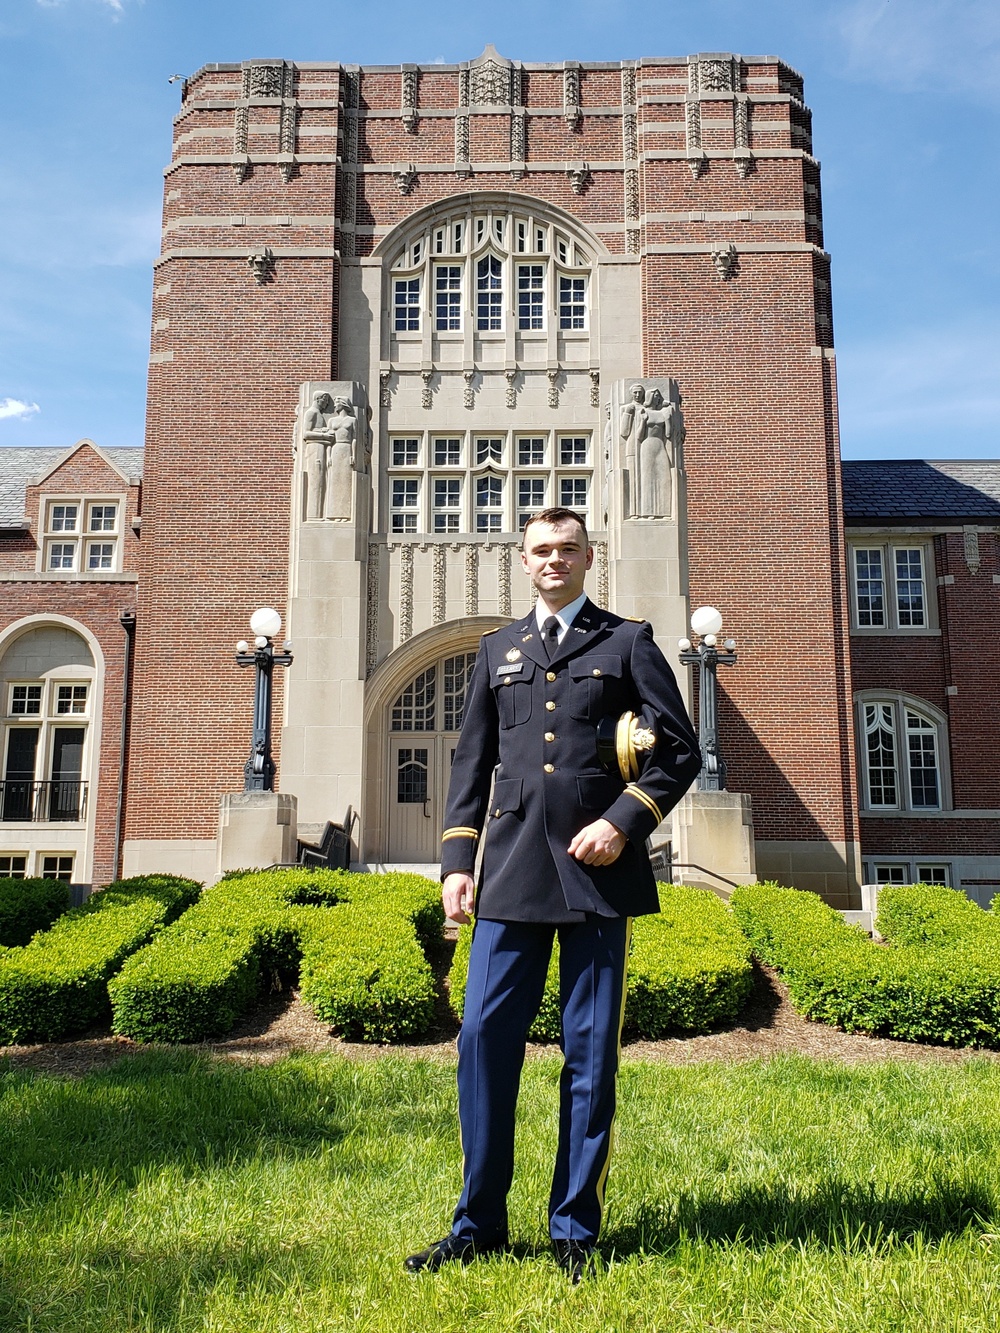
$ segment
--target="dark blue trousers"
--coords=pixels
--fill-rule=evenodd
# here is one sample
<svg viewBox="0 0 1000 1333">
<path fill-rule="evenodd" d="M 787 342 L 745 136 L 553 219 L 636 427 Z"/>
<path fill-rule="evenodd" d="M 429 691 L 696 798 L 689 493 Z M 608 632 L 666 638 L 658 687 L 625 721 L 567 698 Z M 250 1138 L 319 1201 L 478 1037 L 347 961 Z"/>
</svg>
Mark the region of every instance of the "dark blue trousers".
<svg viewBox="0 0 1000 1333">
<path fill-rule="evenodd" d="M 594 1243 L 600 1228 L 611 1146 L 625 989 L 624 978 L 631 922 L 627 919 L 594 916 L 578 924 L 564 925 L 478 920 L 474 928 L 463 1020 L 459 1038 L 458 1092 L 463 1156 L 463 1190 L 454 1215 L 453 1233 L 488 1243 L 507 1235 L 507 1197 L 513 1177 L 515 1111 L 527 1031 L 539 1008 L 555 933 L 559 935 L 563 1068 L 561 1076 L 558 1145 L 549 1205 L 550 1237 Z"/>
</svg>

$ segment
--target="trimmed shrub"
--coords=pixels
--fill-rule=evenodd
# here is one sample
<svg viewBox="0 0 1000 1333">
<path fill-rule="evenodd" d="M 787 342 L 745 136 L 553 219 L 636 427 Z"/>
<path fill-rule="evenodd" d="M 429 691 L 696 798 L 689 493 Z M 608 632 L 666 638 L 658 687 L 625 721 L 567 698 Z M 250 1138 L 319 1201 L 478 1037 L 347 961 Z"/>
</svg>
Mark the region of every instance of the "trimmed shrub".
<svg viewBox="0 0 1000 1333">
<path fill-rule="evenodd" d="M 67 883 L 51 878 L 20 879 L 0 877 L 0 945 L 10 947 L 26 945 L 37 932 L 46 930 L 70 908 L 70 888 Z"/>
<path fill-rule="evenodd" d="M 141 1041 L 192 1041 L 226 1032 L 253 1004 L 264 982 L 276 973 L 295 977 L 302 963 L 302 995 L 320 1017 L 348 1035 L 370 1040 L 389 1040 L 426 1030 L 433 1010 L 433 977 L 418 940 L 440 935 L 443 918 L 439 886 L 417 875 L 365 875 L 343 871 L 293 870 L 232 872 L 203 894 L 199 904 L 128 962 L 110 986 L 116 1032 Z"/>
<path fill-rule="evenodd" d="M 113 883 L 92 896 L 81 906 L 63 914 L 52 928 L 21 948 L 6 949 L 0 956 L 0 1043 L 53 1040 L 82 1031 L 104 1017 L 108 1011 L 107 981 L 127 957 L 146 944 L 164 926 L 196 901 L 202 885 L 182 878 L 167 875 L 138 877 Z"/>
<path fill-rule="evenodd" d="M 907 886 L 887 885 L 880 889 L 875 925 L 880 935 L 892 946 L 921 945 L 936 947 L 953 947 L 961 941 L 968 940 L 978 944 L 993 940 L 1000 944 L 1000 920 L 993 912 L 986 912 L 959 890 L 938 885 L 916 884 Z"/>
<path fill-rule="evenodd" d="M 752 987 L 752 968 L 749 945 L 725 903 L 709 891 L 686 886 L 661 886 L 661 914 L 636 919 L 629 962 L 625 1020 L 626 1029 L 653 1040 L 670 1032 L 703 1033 L 720 1024 L 734 1020 L 742 1008 Z"/>
<path fill-rule="evenodd" d="M 749 946 L 725 904 L 711 892 L 686 886 L 660 885 L 661 913 L 635 919 L 628 965 L 624 1029 L 638 1036 L 654 1039 L 671 1032 L 701 1033 L 737 1016 L 747 997 L 753 980 Z M 527 1034 L 534 1041 L 557 1041 L 560 1036 L 558 941 L 550 960 L 541 1007 Z M 463 1012 L 472 927 L 461 927 L 449 979 L 451 1006 L 460 1019 Z"/>
<path fill-rule="evenodd" d="M 390 899 L 382 912 L 375 916 L 364 904 L 349 905 L 330 912 L 303 909 L 299 915 L 302 956 L 300 979 L 301 996 L 319 1018 L 349 1038 L 375 1042 L 396 1040 L 426 1031 L 432 1021 L 435 996 L 434 977 L 405 911 L 396 910 Z"/>
<path fill-rule="evenodd" d="M 963 1046 L 1000 1044 L 1000 949 L 986 913 L 974 907 L 985 930 L 978 939 L 968 926 L 970 918 L 965 907 L 928 885 L 887 901 L 879 917 L 893 943 L 879 947 L 812 893 L 759 884 L 734 891 L 732 908 L 759 957 L 782 973 L 794 1007 L 806 1017 L 851 1031 L 906 1040 Z M 942 928 L 931 906 L 935 901 L 961 930 Z M 907 925 L 907 904 L 919 910 Z"/>
</svg>

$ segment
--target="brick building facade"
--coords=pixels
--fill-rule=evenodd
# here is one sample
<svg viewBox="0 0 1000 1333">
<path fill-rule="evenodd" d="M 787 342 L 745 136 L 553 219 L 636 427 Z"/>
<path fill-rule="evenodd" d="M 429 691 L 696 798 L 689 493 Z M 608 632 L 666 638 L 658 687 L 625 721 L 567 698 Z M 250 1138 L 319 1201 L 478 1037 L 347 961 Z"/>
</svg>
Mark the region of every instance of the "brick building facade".
<svg viewBox="0 0 1000 1333">
<path fill-rule="evenodd" d="M 185 83 L 166 177 L 162 251 L 155 267 L 138 611 L 122 856 L 126 870 L 177 869 L 212 876 L 220 794 L 239 787 L 247 740 L 249 682 L 230 657 L 255 605 L 280 609 L 296 658 L 277 691 L 279 787 L 296 795 L 306 825 L 355 816 L 353 856 L 364 864 L 431 861 L 467 671 L 480 633 L 530 605 L 516 550 L 523 513 L 563 501 L 587 512 L 597 553 L 590 595 L 618 612 L 648 617 L 669 655 L 694 605 L 718 605 L 741 656 L 726 678 L 720 713 L 731 788 L 753 795 L 758 874 L 817 889 L 839 906 L 854 905 L 869 833 L 888 856 L 888 819 L 861 814 L 850 650 L 875 651 L 876 638 L 853 634 L 838 447 L 829 265 L 823 246 L 819 177 L 800 77 L 779 60 L 722 54 L 595 64 L 512 64 L 490 48 L 467 65 L 371 67 L 273 60 L 206 66 Z M 942 675 L 926 698 L 954 707 Z"/>
</svg>

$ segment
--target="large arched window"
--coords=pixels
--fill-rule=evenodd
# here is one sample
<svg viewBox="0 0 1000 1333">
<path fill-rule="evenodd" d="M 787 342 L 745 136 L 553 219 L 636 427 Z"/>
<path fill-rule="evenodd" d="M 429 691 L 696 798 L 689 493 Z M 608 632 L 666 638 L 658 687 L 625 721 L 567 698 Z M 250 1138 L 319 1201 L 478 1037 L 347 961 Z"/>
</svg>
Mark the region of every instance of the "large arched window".
<svg viewBox="0 0 1000 1333">
<path fill-rule="evenodd" d="M 859 696 L 857 702 L 859 764 L 861 772 L 863 806 L 870 811 L 934 811 L 948 808 L 947 770 L 942 758 L 947 752 L 944 716 L 931 705 L 903 694 L 868 691 Z"/>
<path fill-rule="evenodd" d="M 519 214 L 472 203 L 448 217 L 431 219 L 422 234 L 411 235 L 391 265 L 392 332 L 396 337 L 420 333 L 426 322 L 437 334 L 459 334 L 468 325 L 480 333 L 502 333 L 509 319 L 518 333 L 544 333 L 550 323 L 562 333 L 587 330 L 589 323 L 591 253 L 571 235 L 548 218 L 527 212 Z"/>
</svg>

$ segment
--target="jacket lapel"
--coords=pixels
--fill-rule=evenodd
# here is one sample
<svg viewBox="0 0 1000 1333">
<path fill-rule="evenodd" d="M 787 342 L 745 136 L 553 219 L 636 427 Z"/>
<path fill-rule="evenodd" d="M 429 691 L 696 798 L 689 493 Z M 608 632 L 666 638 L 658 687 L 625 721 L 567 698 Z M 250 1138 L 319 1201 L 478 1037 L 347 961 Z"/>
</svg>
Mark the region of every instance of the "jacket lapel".
<svg viewBox="0 0 1000 1333">
<path fill-rule="evenodd" d="M 544 668 L 548 666 L 548 658 L 539 633 L 534 610 L 522 620 L 511 625 L 501 632 L 504 642 L 504 651 L 517 651 L 523 657 Z"/>
<path fill-rule="evenodd" d="M 591 646 L 594 641 L 603 635 L 606 627 L 606 616 L 587 598 L 572 624 L 569 628 L 552 659 L 552 663 L 558 663 L 577 655 Z"/>
</svg>

